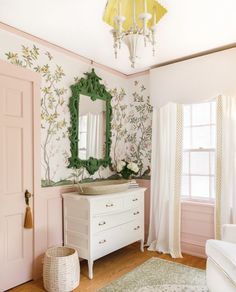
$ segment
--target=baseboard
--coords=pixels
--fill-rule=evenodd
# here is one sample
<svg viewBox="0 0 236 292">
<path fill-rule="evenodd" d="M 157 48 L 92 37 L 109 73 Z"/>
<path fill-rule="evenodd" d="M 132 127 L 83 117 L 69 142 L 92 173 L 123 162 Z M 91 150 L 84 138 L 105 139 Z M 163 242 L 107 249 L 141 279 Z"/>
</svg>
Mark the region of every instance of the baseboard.
<svg viewBox="0 0 236 292">
<path fill-rule="evenodd" d="M 201 245 L 194 244 L 189 242 L 181 242 L 181 246 L 182 252 L 183 253 L 195 256 L 202 258 L 206 258 L 207 257 L 205 253 L 205 246 Z"/>
</svg>

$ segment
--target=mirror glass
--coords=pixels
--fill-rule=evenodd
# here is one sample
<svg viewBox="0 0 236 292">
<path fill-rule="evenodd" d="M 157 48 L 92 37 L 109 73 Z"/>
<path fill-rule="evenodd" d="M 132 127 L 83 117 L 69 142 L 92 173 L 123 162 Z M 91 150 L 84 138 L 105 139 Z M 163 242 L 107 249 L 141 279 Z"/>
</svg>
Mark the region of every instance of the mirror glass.
<svg viewBox="0 0 236 292">
<path fill-rule="evenodd" d="M 88 96 L 80 95 L 79 103 L 78 108 L 78 124 L 78 136 L 79 140 L 78 145 L 78 153 L 79 159 L 83 160 L 87 160 L 91 157 L 98 159 L 104 159 L 105 155 L 105 150 L 106 128 L 106 101 L 98 99 L 94 101 Z"/>
</svg>

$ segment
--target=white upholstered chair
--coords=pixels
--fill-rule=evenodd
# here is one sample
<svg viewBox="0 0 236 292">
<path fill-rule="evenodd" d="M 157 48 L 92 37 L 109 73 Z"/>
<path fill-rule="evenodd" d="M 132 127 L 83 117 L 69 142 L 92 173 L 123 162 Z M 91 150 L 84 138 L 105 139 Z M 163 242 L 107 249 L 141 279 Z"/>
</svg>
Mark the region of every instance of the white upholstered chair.
<svg viewBox="0 0 236 292">
<path fill-rule="evenodd" d="M 208 240 L 206 244 L 206 253 L 208 257 L 207 262 L 206 276 L 207 278 L 207 285 L 210 292 L 236 292 L 236 225 L 227 224 L 223 226 L 222 235 L 222 240 Z"/>
</svg>

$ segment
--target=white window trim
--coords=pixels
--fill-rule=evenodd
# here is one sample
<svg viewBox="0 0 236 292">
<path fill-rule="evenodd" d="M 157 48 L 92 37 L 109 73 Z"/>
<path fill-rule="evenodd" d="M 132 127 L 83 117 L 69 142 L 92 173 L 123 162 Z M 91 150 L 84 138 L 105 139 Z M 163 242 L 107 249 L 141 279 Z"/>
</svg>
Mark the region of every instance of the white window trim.
<svg viewBox="0 0 236 292">
<path fill-rule="evenodd" d="M 187 148 L 189 149 L 185 148 L 187 149 L 183 149 L 183 152 L 214 152 L 216 151 L 215 148 L 195 148 L 197 149 L 193 148 Z"/>
<path fill-rule="evenodd" d="M 205 203 L 212 204 L 215 202 L 215 198 L 212 198 L 212 185 L 210 180 L 215 177 L 215 174 L 211 174 L 211 155 L 209 155 L 209 174 L 198 174 L 182 173 L 182 176 L 188 176 L 189 178 L 189 195 L 187 196 L 181 196 L 181 201 L 192 202 Z M 191 177 L 194 176 L 198 176 L 209 177 L 209 196 L 208 198 L 200 197 L 192 197 L 191 192 Z M 191 124 L 189 125 L 184 126 L 185 130 L 187 128 L 193 129 L 191 128 L 202 127 L 210 127 L 210 140 L 212 137 L 212 130 L 215 125 L 216 127 L 216 123 L 212 123 L 212 114 L 213 116 L 212 108 L 212 104 L 210 107 L 210 123 L 208 124 L 198 124 L 192 125 L 192 108 L 195 104 L 191 105 L 190 116 L 190 122 Z M 199 147 L 201 148 L 187 148 L 183 149 L 183 153 L 189 153 L 189 164 L 188 168 L 190 173 L 191 166 L 190 163 L 190 153 L 193 152 L 206 152 L 210 154 L 211 152 L 213 153 L 217 152 L 215 148 L 205 148 Z M 193 139 L 192 135 L 192 131 L 191 130 L 190 137 L 190 145 L 192 145 L 192 139 Z M 210 104 L 213 101 L 209 101 Z"/>
</svg>

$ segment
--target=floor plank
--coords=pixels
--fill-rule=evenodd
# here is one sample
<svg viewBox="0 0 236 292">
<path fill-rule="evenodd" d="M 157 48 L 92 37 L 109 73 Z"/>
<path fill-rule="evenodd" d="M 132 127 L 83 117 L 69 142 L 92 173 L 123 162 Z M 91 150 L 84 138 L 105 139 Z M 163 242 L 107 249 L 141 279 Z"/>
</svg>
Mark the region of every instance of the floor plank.
<svg viewBox="0 0 236 292">
<path fill-rule="evenodd" d="M 155 252 L 151 252 L 146 250 L 142 253 L 139 249 L 139 245 L 140 244 L 136 243 L 119 250 L 96 261 L 94 265 L 94 279 L 90 281 L 87 277 L 87 265 L 86 261 L 81 262 L 81 278 L 79 287 L 73 291 L 80 292 L 93 292 L 118 278 L 124 274 L 130 271 L 147 260 L 152 257 L 156 257 L 180 263 L 190 266 L 202 269 L 205 269 L 206 264 L 206 260 L 201 258 L 184 254 L 184 257 L 181 259 L 172 259 L 169 255 L 165 255 Z M 40 292 L 45 291 L 43 288 L 42 280 L 38 281 L 33 281 L 17 287 L 8 291 L 14 292 Z"/>
</svg>

